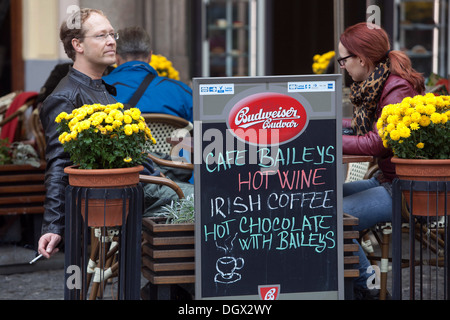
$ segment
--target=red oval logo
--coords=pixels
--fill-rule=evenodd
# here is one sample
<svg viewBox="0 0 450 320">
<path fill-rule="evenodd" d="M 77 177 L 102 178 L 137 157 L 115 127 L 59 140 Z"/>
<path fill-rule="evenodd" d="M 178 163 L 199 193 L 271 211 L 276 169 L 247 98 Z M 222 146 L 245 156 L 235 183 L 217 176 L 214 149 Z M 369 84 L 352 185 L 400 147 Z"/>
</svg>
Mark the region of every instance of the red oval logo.
<svg viewBox="0 0 450 320">
<path fill-rule="evenodd" d="M 249 143 L 259 145 L 277 145 L 291 140 L 298 136 L 303 130 L 307 122 L 307 114 L 305 109 L 301 103 L 292 97 L 283 94 L 270 92 L 253 94 L 243 99 L 233 106 L 228 119 L 228 126 L 237 137 Z"/>
</svg>

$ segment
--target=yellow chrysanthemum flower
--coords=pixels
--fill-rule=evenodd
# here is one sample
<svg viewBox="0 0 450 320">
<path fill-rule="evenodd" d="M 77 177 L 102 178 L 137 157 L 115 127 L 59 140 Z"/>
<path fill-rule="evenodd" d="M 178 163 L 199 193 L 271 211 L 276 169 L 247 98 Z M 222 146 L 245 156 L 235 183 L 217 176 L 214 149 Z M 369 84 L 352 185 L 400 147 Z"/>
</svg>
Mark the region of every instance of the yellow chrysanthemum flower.
<svg viewBox="0 0 450 320">
<path fill-rule="evenodd" d="M 415 122 L 419 122 L 421 118 L 421 114 L 418 112 L 413 112 L 411 115 L 411 121 Z"/>
<path fill-rule="evenodd" d="M 146 126 L 145 122 L 141 121 L 138 123 L 139 130 L 144 131 Z"/>
<path fill-rule="evenodd" d="M 116 129 L 122 126 L 122 122 L 118 120 L 114 120 L 112 126 L 113 124 L 113 128 Z"/>
<path fill-rule="evenodd" d="M 60 123 L 63 118 L 64 120 L 67 115 L 67 113 L 65 112 L 60 113 L 56 118 L 55 121 L 56 123 Z"/>
<path fill-rule="evenodd" d="M 64 150 L 69 153 L 72 161 L 84 169 L 103 168 L 114 168 L 135 165 L 141 163 L 149 151 L 148 147 L 154 140 L 147 125 L 141 116 L 139 109 L 135 108 L 125 111 L 122 103 L 106 105 L 95 104 L 87 105 L 75 109 L 69 114 L 62 112 L 54 119 L 58 124 L 59 142 L 64 146 Z M 147 133 L 145 135 L 139 134 L 140 130 Z M 110 139 L 105 144 L 105 137 Z"/>
<path fill-rule="evenodd" d="M 420 95 L 405 98 L 400 103 L 387 105 L 384 107 L 376 125 L 380 137 L 385 148 L 391 148 L 395 155 L 404 158 L 431 159 L 446 159 L 450 158 L 450 153 L 448 147 L 448 138 L 450 135 L 450 127 L 448 124 L 450 117 L 450 96 L 436 96 L 430 92 L 425 95 Z"/>
<path fill-rule="evenodd" d="M 137 108 L 131 108 L 130 111 L 131 111 L 131 115 L 132 119 L 137 121 L 139 120 L 141 115 L 141 111 Z"/>
<path fill-rule="evenodd" d="M 427 104 L 425 107 L 425 111 L 424 113 L 428 115 L 430 115 L 436 112 L 436 107 L 433 105 Z"/>
<path fill-rule="evenodd" d="M 315 74 L 323 74 L 326 70 L 329 64 L 331 59 L 335 56 L 335 52 L 334 51 L 330 51 L 321 55 L 317 54 L 313 56 L 313 60 L 312 69 Z"/>
<path fill-rule="evenodd" d="M 179 73 L 173 66 L 171 61 L 170 61 L 165 57 L 161 55 L 152 55 L 151 59 L 150 64 L 157 72 L 159 76 L 167 77 L 171 79 L 180 80 Z"/>
<path fill-rule="evenodd" d="M 123 113 L 121 111 L 117 111 L 114 115 L 114 119 L 118 121 L 122 122 L 124 117 Z"/>
<path fill-rule="evenodd" d="M 430 115 L 430 119 L 434 124 L 438 124 L 441 123 L 441 115 L 438 113 L 434 113 Z"/>
<path fill-rule="evenodd" d="M 58 139 L 60 142 L 60 143 L 64 144 L 65 140 L 65 136 L 66 137 L 68 133 L 66 132 L 62 132 L 64 133 L 60 134 Z"/>
<path fill-rule="evenodd" d="M 389 123 L 386 127 L 386 131 L 389 133 L 390 133 L 395 129 L 395 125 L 393 123 Z"/>
<path fill-rule="evenodd" d="M 138 125 L 133 123 L 131 126 L 134 133 L 138 133 L 139 131 L 139 126 Z"/>
<path fill-rule="evenodd" d="M 126 124 L 131 124 L 133 120 L 131 116 L 127 114 L 125 114 L 124 117 L 123 122 Z"/>
<path fill-rule="evenodd" d="M 420 127 L 418 123 L 414 122 L 410 124 L 411 131 L 412 130 L 418 130 Z"/>
<path fill-rule="evenodd" d="M 398 130 L 400 137 L 404 138 L 408 138 L 411 134 L 410 129 L 406 127 L 403 127 Z"/>
<path fill-rule="evenodd" d="M 400 134 L 398 130 L 393 130 L 390 132 L 390 136 L 392 140 L 397 141 L 400 139 Z"/>
<path fill-rule="evenodd" d="M 130 124 L 126 124 L 124 127 L 124 130 L 125 134 L 129 136 L 133 134 L 133 130 L 131 125 Z"/>
<path fill-rule="evenodd" d="M 108 124 L 112 124 L 114 120 L 114 117 L 109 114 L 105 119 L 105 122 Z"/>
<path fill-rule="evenodd" d="M 420 126 L 425 127 L 429 126 L 431 122 L 430 117 L 429 117 L 425 115 L 421 116 L 421 117 L 419 121 Z"/>
<path fill-rule="evenodd" d="M 404 125 L 408 127 L 412 122 L 412 121 L 410 116 L 405 116 L 407 115 L 404 116 L 402 121 Z"/>
</svg>

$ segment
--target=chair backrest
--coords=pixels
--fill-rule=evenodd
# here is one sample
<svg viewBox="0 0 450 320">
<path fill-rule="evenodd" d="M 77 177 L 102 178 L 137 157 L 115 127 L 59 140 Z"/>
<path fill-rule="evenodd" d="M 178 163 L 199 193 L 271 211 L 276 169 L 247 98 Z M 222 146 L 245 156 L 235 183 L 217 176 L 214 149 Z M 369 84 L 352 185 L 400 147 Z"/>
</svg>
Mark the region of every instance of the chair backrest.
<svg viewBox="0 0 450 320">
<path fill-rule="evenodd" d="M 347 176 L 345 182 L 357 181 L 358 180 L 363 180 L 365 177 L 369 167 L 369 162 L 358 162 L 356 163 L 349 163 L 348 165 Z"/>
<path fill-rule="evenodd" d="M 142 115 L 151 131 L 152 135 L 156 139 L 156 144 L 152 146 L 151 151 L 156 152 L 167 154 L 170 154 L 173 145 L 167 142 L 167 138 L 180 138 L 188 136 L 192 136 L 192 131 L 193 127 L 192 123 L 180 117 L 175 116 L 166 114 L 156 113 L 143 113 Z"/>
<path fill-rule="evenodd" d="M 37 93 L 33 92 L 21 92 L 15 96 L 13 100 L 7 107 L 0 122 L 0 138 L 4 139 L 8 139 L 10 143 L 17 141 L 22 141 L 27 139 L 27 128 L 26 126 L 27 120 L 32 111 L 35 107 Z"/>
</svg>

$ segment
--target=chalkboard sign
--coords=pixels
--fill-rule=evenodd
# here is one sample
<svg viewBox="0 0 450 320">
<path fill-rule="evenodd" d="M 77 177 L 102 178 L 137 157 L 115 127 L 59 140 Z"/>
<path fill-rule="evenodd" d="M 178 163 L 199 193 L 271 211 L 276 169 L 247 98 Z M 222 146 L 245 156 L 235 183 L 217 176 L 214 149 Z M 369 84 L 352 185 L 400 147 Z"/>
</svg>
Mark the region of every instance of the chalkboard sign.
<svg viewBox="0 0 450 320">
<path fill-rule="evenodd" d="M 253 299 L 303 298 L 308 299 L 336 299 L 342 296 L 343 270 L 342 255 L 341 150 L 341 79 L 339 75 L 317 76 L 243 78 L 212 78 L 194 79 L 194 109 L 195 122 L 194 143 L 196 226 L 196 299 L 234 298 Z"/>
</svg>

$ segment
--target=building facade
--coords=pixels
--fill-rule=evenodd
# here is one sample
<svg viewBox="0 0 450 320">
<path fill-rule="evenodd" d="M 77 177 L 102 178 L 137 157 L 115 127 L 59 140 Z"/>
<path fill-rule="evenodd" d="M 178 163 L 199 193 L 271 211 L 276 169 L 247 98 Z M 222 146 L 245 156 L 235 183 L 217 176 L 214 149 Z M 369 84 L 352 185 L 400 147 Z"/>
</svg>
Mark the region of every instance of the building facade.
<svg viewBox="0 0 450 320">
<path fill-rule="evenodd" d="M 383 26 L 390 34 L 393 48 L 404 50 L 412 57 L 414 66 L 426 76 L 435 73 L 443 77 L 448 76 L 448 19 L 449 15 L 448 0 L 322 0 L 318 1 L 296 0 L 277 1 L 273 0 L 2 0 L 0 7 L 0 26 L 4 31 L 0 37 L 0 67 L 1 95 L 15 90 L 38 91 L 56 64 L 68 61 L 59 40 L 59 26 L 75 7 L 88 7 L 102 9 L 116 29 L 136 25 L 144 27 L 151 35 L 154 53 L 165 55 L 179 72 L 182 81 L 190 85 L 193 77 L 214 76 L 250 76 L 312 74 L 312 56 L 336 49 L 339 34 L 346 26 L 371 19 Z M 333 72 L 341 72 L 335 64 Z"/>
</svg>

